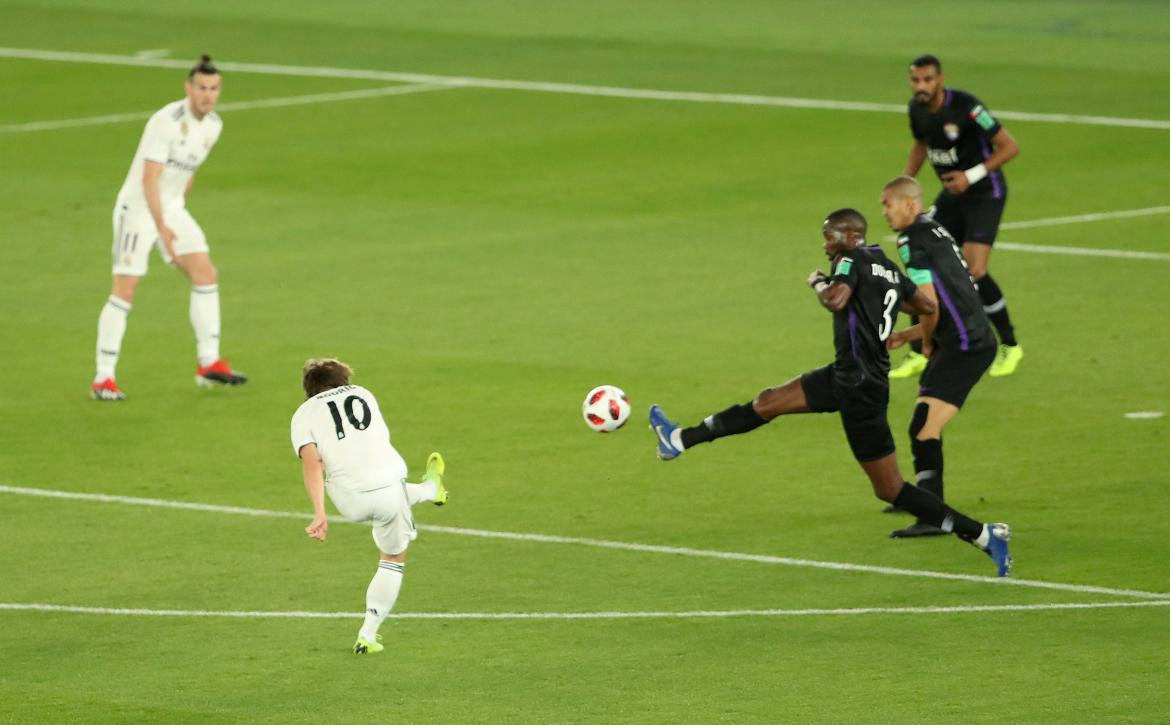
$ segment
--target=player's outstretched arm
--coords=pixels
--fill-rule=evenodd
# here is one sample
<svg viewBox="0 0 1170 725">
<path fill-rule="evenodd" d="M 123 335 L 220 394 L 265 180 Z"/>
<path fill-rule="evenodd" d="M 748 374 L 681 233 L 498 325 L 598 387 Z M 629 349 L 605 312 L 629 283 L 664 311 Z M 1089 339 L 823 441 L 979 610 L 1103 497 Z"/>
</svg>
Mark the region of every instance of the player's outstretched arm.
<svg viewBox="0 0 1170 725">
<path fill-rule="evenodd" d="M 324 541 L 327 535 L 328 523 L 324 505 L 324 466 L 315 444 L 309 443 L 302 447 L 299 452 L 302 462 L 302 468 L 304 484 L 314 512 L 314 520 L 305 530 L 309 537 Z"/>
</svg>

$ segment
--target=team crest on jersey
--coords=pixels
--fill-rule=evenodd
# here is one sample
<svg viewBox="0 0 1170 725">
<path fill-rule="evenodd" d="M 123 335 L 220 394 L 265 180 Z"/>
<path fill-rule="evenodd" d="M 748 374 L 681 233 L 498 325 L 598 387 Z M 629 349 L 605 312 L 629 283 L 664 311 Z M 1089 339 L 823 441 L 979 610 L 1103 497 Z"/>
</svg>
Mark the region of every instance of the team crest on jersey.
<svg viewBox="0 0 1170 725">
<path fill-rule="evenodd" d="M 951 142 L 955 141 L 959 138 L 960 132 L 959 125 L 952 123 L 948 123 L 944 125 L 943 129 L 946 136 Z"/>
<path fill-rule="evenodd" d="M 180 125 L 180 131 L 181 135 L 186 136 L 188 133 L 188 125 L 186 121 L 183 121 Z"/>
</svg>

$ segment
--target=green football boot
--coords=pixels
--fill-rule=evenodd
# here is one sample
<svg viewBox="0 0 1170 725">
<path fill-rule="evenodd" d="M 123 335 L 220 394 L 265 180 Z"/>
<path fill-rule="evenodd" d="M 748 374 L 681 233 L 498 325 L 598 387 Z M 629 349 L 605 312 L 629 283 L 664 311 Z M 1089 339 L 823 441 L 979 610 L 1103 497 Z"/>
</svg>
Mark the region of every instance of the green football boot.
<svg viewBox="0 0 1170 725">
<path fill-rule="evenodd" d="M 1019 345 L 1011 346 L 1001 344 L 998 349 L 996 358 L 991 367 L 989 373 L 990 377 L 1000 377 L 1013 374 L 1018 366 L 1023 356 L 1022 348 Z"/>
<path fill-rule="evenodd" d="M 920 353 L 910 350 L 907 354 L 902 363 L 889 372 L 889 379 L 904 379 L 919 375 L 925 370 L 928 360 L 925 356 Z"/>
<path fill-rule="evenodd" d="M 440 453 L 436 452 L 432 452 L 428 458 L 426 466 L 425 480 L 433 481 L 436 486 L 436 492 L 434 502 L 435 505 L 440 506 L 446 504 L 448 500 L 448 492 L 443 483 L 442 479 L 445 469 L 445 463 Z"/>
<path fill-rule="evenodd" d="M 370 642 L 359 636 L 354 644 L 353 648 L 354 654 L 380 653 L 384 650 L 384 646 L 381 642 L 383 636 L 379 634 L 376 637 L 376 641 Z"/>
</svg>

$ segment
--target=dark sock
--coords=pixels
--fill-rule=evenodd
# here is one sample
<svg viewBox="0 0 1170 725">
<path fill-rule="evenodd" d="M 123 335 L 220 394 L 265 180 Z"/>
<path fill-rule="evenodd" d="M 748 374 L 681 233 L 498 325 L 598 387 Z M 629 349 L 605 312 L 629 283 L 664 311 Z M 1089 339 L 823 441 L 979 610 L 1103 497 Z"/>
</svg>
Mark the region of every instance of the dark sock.
<svg viewBox="0 0 1170 725">
<path fill-rule="evenodd" d="M 754 409 L 751 403 L 734 406 L 708 417 L 699 425 L 683 429 L 681 435 L 684 448 L 690 448 L 696 444 L 711 441 L 721 437 L 749 432 L 767 422 Z"/>
<path fill-rule="evenodd" d="M 978 289 L 985 311 L 995 326 L 1002 344 L 1013 346 L 1018 344 L 1002 292 L 991 275 L 987 274 L 977 281 Z"/>
<path fill-rule="evenodd" d="M 973 541 L 982 533 L 983 524 L 964 515 L 948 506 L 932 493 L 906 482 L 893 502 L 897 506 L 907 511 L 925 523 L 941 528 L 945 531 L 952 531 L 960 538 L 966 541 Z"/>
<path fill-rule="evenodd" d="M 911 340 L 909 344 L 912 351 L 921 355 L 923 351 L 923 344 L 921 339 Z M 910 319 L 910 323 L 912 326 L 918 324 L 919 320 L 918 315 L 911 315 Z"/>
<path fill-rule="evenodd" d="M 938 439 L 932 439 L 922 440 L 912 439 L 911 444 L 914 468 L 916 475 L 916 485 L 920 488 L 931 492 L 941 500 L 944 500 L 942 440 Z"/>
</svg>

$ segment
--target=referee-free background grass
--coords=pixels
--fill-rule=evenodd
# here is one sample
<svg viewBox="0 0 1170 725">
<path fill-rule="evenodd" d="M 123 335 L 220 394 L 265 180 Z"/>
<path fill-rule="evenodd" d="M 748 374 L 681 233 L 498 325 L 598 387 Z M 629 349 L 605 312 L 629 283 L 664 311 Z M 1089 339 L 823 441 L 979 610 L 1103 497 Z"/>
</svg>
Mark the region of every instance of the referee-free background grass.
<svg viewBox="0 0 1170 725">
<path fill-rule="evenodd" d="M 108 291 L 110 208 L 141 133 L 142 121 L 27 133 L 0 132 L 6 357 L 0 484 L 307 512 L 287 433 L 305 357 L 340 355 L 381 399 L 395 442 L 417 474 L 431 449 L 447 456 L 452 505 L 415 510 L 420 524 L 594 538 L 978 575 L 993 573 L 986 557 L 954 540 L 892 542 L 886 533 L 906 521 L 882 515 L 832 416 L 793 417 L 660 464 L 642 416 L 653 401 L 687 424 L 831 359 L 830 319 L 802 283 L 820 265 L 819 223 L 829 209 L 858 206 L 884 241 L 878 190 L 903 165 L 910 143 L 904 115 L 652 101 L 495 90 L 458 90 L 223 114 L 226 129 L 189 198 L 221 273 L 224 353 L 253 378 L 243 389 L 206 393 L 195 388 L 185 281 L 154 257 L 130 317 L 118 379 L 131 398 L 119 406 L 88 401 L 96 317 Z M 348 653 L 377 556 L 365 529 L 336 523 L 325 545 L 305 540 L 303 522 L 0 494 L 0 601 L 150 609 L 355 611 L 355 620 L 169 618 L 0 611 L 0 718 L 15 721 L 205 721 L 210 720 L 463 722 L 1166 721 L 1170 708 L 1167 608 L 579 621 L 400 620 L 386 623 L 387 655 L 359 659 Z M 904 103 L 906 60 L 929 50 L 942 55 L 950 84 L 976 92 L 992 109 L 1168 118 L 1167 9 L 1155 2 L 981 2 L 924 9 L 919 3 L 609 2 L 303 3 L 0 2 L 0 46 L 124 54 L 167 47 L 171 57 L 355 68 L 635 87 Z M 1127 421 L 1125 412 L 1170 408 L 1166 328 L 1170 262 L 1045 255 L 1002 249 L 991 258 L 1028 354 L 1015 377 L 983 380 L 946 434 L 948 499 L 976 517 L 1012 522 L 1018 578 L 1169 592 L 1167 420 Z M 614 612 L 984 605 L 1126 601 L 1119 597 L 472 537 L 425 530 L 411 550 L 398 612 Z M 1009 167 L 1007 222 L 1167 204 L 1170 131 L 1006 121 L 1024 151 Z M 0 58 L 0 125 L 153 110 L 181 95 L 183 71 Z M 1033 244 L 1166 251 L 1165 216 L 1004 231 L 1000 239 Z M 227 73 L 222 103 L 377 87 L 371 82 Z M 636 408 L 627 429 L 602 437 L 582 426 L 579 399 L 600 382 L 623 386 Z M 913 383 L 894 382 L 890 416 L 906 472 Z"/>
</svg>

